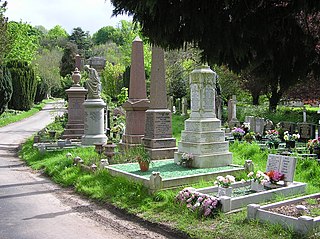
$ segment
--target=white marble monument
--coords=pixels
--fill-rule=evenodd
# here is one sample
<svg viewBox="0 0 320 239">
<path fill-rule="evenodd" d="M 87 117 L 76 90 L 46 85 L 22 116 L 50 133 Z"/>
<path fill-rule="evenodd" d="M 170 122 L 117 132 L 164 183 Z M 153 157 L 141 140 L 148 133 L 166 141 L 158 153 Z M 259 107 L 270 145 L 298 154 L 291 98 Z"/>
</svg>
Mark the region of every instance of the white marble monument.
<svg viewBox="0 0 320 239">
<path fill-rule="evenodd" d="M 215 101 L 216 73 L 211 70 L 208 66 L 203 66 L 191 72 L 190 77 L 191 101 L 191 111 L 190 118 L 185 121 L 185 128 L 181 134 L 181 141 L 178 146 L 178 152 L 175 153 L 174 158 L 175 163 L 179 163 L 183 154 L 185 153 L 192 154 L 193 158 L 192 163 L 192 167 L 199 168 L 205 168 L 225 166 L 232 164 L 232 155 L 229 151 L 229 145 L 227 141 L 225 141 L 225 133 L 221 129 L 221 121 L 216 118 L 215 109 Z"/>
</svg>

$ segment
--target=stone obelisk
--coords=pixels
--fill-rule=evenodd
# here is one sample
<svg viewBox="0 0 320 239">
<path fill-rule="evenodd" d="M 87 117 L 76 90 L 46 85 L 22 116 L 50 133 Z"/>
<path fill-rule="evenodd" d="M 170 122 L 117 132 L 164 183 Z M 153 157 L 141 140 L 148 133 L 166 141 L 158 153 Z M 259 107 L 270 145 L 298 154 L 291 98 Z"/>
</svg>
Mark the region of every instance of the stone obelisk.
<svg viewBox="0 0 320 239">
<path fill-rule="evenodd" d="M 181 134 L 181 141 L 178 146 L 178 152 L 175 153 L 174 157 L 176 164 L 180 161 L 183 153 L 188 153 L 193 155 L 192 167 L 199 168 L 205 168 L 225 166 L 232 164 L 232 155 L 229 151 L 229 145 L 227 141 L 225 141 L 225 133 L 221 129 L 221 121 L 216 118 L 215 109 L 215 101 L 216 73 L 211 70 L 208 66 L 202 66 L 192 71 L 190 75 L 190 80 L 189 80 L 191 92 L 191 111 L 190 118 L 185 121 L 185 128 Z"/>
<path fill-rule="evenodd" d="M 176 145 L 176 140 L 172 136 L 172 128 L 171 111 L 167 107 L 167 98 L 165 77 L 164 54 L 164 50 L 158 47 L 153 47 L 152 50 L 151 82 L 150 89 L 150 108 L 146 112 L 146 124 L 145 135 L 143 139 L 143 144 L 144 144 L 152 159 L 158 159 L 173 158 L 175 150 L 177 150 Z"/>
<path fill-rule="evenodd" d="M 145 112 L 149 107 L 150 102 L 147 98 L 146 89 L 146 83 L 144 63 L 143 44 L 142 40 L 138 37 L 136 37 L 132 44 L 131 63 L 130 75 L 129 96 L 128 101 L 123 104 L 123 107 L 126 111 L 126 125 L 125 132 L 122 138 L 122 142 L 121 146 L 126 148 L 139 145 L 143 142 L 141 140 L 144 135 L 146 118 L 145 120 Z"/>
</svg>

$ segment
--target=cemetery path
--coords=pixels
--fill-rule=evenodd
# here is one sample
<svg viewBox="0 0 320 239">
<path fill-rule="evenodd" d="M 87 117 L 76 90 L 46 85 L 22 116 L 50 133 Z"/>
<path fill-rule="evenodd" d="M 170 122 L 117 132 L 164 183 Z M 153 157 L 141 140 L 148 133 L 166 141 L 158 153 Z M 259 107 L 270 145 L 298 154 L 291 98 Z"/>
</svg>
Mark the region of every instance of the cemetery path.
<svg viewBox="0 0 320 239">
<path fill-rule="evenodd" d="M 111 238 L 115 239 L 130 238 L 180 238 L 168 229 L 164 229 L 133 216 L 128 215 L 117 209 L 109 205 L 98 205 L 77 195 L 70 189 L 61 188 L 25 165 L 17 156 L 17 150 L 20 144 L 34 133 L 42 129 L 49 123 L 53 121 L 55 114 L 59 112 L 63 104 L 57 103 L 48 104 L 42 111 L 31 117 L 4 127 L 0 128 L 0 239 L 36 239 L 40 238 L 53 239 L 59 238 L 70 239 L 80 239 L 85 238 L 106 239 Z"/>
</svg>

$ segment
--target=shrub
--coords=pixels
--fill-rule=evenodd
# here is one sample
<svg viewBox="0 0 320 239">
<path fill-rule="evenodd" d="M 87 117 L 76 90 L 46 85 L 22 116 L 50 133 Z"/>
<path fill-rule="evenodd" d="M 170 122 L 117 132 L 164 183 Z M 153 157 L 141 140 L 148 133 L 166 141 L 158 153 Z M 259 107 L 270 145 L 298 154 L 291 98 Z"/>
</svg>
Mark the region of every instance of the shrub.
<svg viewBox="0 0 320 239">
<path fill-rule="evenodd" d="M 6 67 L 2 66 L 0 68 L 0 115 L 4 112 L 7 106 L 7 104 L 10 100 L 12 95 L 13 90 L 12 89 L 11 77 L 10 73 Z"/>
</svg>

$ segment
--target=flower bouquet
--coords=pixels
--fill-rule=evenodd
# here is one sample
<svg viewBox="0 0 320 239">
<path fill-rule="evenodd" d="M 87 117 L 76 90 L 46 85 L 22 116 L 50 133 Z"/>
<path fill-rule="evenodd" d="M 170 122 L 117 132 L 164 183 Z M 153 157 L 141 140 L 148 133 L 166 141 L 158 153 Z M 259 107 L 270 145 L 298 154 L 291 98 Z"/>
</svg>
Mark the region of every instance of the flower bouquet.
<svg viewBox="0 0 320 239">
<path fill-rule="evenodd" d="M 188 168 L 192 167 L 192 162 L 194 158 L 193 154 L 191 153 L 183 153 L 179 162 L 180 165 L 186 167 L 190 167 Z"/>
<path fill-rule="evenodd" d="M 216 181 L 213 183 L 216 185 L 218 185 L 218 197 L 224 196 L 228 196 L 231 197 L 232 193 L 232 189 L 231 184 L 235 182 L 235 177 L 231 175 L 226 175 L 225 177 L 221 176 L 218 176 Z"/>
<path fill-rule="evenodd" d="M 241 140 L 243 136 L 245 133 L 245 132 L 242 128 L 236 127 L 231 131 L 232 136 L 233 134 L 234 139 L 236 139 Z"/>
<path fill-rule="evenodd" d="M 285 175 L 282 173 L 275 170 L 272 170 L 266 173 L 267 177 L 268 176 L 271 183 L 275 184 L 280 181 L 283 180 L 284 180 Z"/>
<path fill-rule="evenodd" d="M 270 180 L 268 176 L 261 171 L 257 171 L 256 173 L 252 172 L 250 172 L 247 176 L 251 181 L 251 190 L 259 192 L 264 190 L 264 185 Z"/>
</svg>

